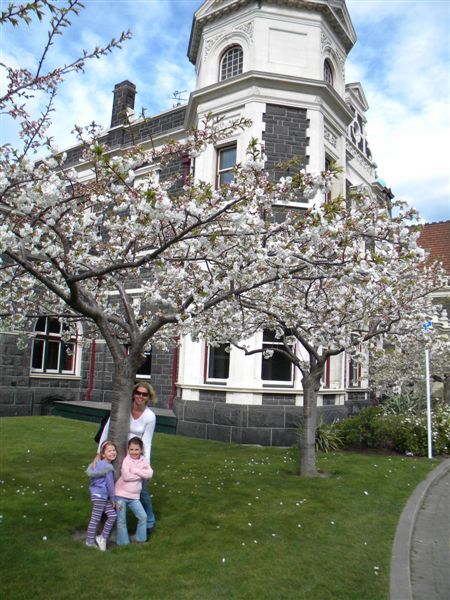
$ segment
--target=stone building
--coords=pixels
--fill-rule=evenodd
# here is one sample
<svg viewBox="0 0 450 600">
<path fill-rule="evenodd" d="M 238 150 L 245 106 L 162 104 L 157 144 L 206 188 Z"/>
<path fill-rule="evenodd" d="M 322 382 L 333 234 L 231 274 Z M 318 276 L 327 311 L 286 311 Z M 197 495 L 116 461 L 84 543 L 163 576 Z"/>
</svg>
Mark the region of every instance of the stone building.
<svg viewBox="0 0 450 600">
<path fill-rule="evenodd" d="M 280 176 L 279 163 L 298 155 L 312 172 L 317 172 L 333 161 L 343 168 L 343 173 L 334 184 L 333 194 L 347 194 L 352 187 L 368 186 L 381 195 L 391 193 L 377 177 L 366 134 L 367 101 L 361 83 L 345 81 L 346 58 L 356 41 L 356 35 L 344 0 L 206 0 L 194 15 L 187 56 L 196 68 L 196 83 L 187 103 L 143 121 L 133 115 L 136 89 L 133 83 L 125 81 L 115 86 L 111 123 L 105 137 L 113 152 L 128 146 L 133 142 L 160 145 L 169 139 L 180 139 L 209 112 L 226 118 L 245 117 L 252 120 L 252 127 L 209 149 L 195 160 L 195 165 L 188 162 L 172 165 L 159 171 L 162 179 L 177 173 L 195 173 L 196 178 L 218 184 L 228 181 L 233 165 L 241 160 L 252 137 L 262 140 L 268 160 L 266 166 L 275 178 Z M 245 357 L 235 348 L 229 353 L 206 344 L 183 340 L 179 349 L 167 354 L 154 352 L 143 365 L 140 377 L 150 379 L 158 395 L 160 407 L 173 407 L 178 416 L 178 433 L 214 439 L 271 445 L 286 445 L 293 442 L 301 414 L 302 392 L 299 376 L 275 354 L 264 362 L 260 355 Z M 15 415 L 41 414 L 56 400 L 107 402 L 112 383 L 112 362 L 102 340 L 85 340 L 81 327 L 72 340 L 69 355 L 64 351 L 68 344 L 61 339 L 60 323 L 41 317 L 34 326 L 34 338 L 25 351 L 18 349 L 15 335 L 3 332 L 1 339 L 0 405 L 2 414 Z M 327 419 L 339 413 L 351 411 L 367 400 L 366 370 L 343 354 L 329 360 L 319 400 L 321 410 Z M 83 171 L 80 147 L 68 150 L 68 163 Z M 275 343 L 269 332 L 261 332 L 257 341 L 269 346 Z M 307 202 L 299 201 L 298 208 L 307 208 Z"/>
</svg>

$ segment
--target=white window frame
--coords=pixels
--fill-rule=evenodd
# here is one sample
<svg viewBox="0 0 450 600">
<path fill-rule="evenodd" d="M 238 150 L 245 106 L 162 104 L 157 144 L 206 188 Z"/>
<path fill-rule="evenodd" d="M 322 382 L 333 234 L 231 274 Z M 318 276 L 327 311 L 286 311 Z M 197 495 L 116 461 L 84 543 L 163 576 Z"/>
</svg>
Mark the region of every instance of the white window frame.
<svg viewBox="0 0 450 600">
<path fill-rule="evenodd" d="M 266 334 L 270 332 L 270 330 L 266 330 L 262 332 L 262 344 L 263 352 L 261 356 L 261 379 L 263 386 L 288 386 L 290 387 L 294 385 L 294 378 L 295 374 L 294 365 L 290 362 L 290 379 L 286 379 L 280 380 L 273 379 L 263 378 L 264 361 L 273 361 L 277 354 L 279 358 L 284 358 L 282 355 L 274 351 L 272 357 L 268 358 L 264 358 L 264 350 L 268 349 L 269 350 L 276 346 L 283 346 L 283 342 L 281 340 L 277 341 L 277 339 L 271 340 L 265 340 L 264 338 Z"/>
<path fill-rule="evenodd" d="M 233 44 L 224 51 L 221 57 L 219 67 L 219 81 L 224 81 L 232 77 L 239 75 L 243 72 L 243 63 L 244 55 L 242 47 L 238 44 Z"/>
<path fill-rule="evenodd" d="M 216 164 L 216 168 L 215 187 L 219 188 L 224 185 L 228 185 L 230 181 L 222 181 L 223 176 L 227 177 L 231 172 L 231 180 L 233 179 L 233 170 L 237 163 L 237 144 L 238 143 L 234 142 L 217 148 Z M 234 162 L 232 166 L 221 167 L 221 160 L 224 153 L 231 150 L 234 150 Z"/>
<path fill-rule="evenodd" d="M 223 345 L 224 349 L 230 344 L 223 344 L 218 347 L 216 347 L 206 344 L 205 357 L 205 374 L 204 376 L 205 382 L 212 382 L 217 383 L 226 384 L 230 376 L 230 361 L 231 347 L 229 352 L 225 351 L 228 356 L 228 372 L 227 377 L 215 377 L 209 373 L 213 363 L 212 351 L 219 350 Z"/>
</svg>

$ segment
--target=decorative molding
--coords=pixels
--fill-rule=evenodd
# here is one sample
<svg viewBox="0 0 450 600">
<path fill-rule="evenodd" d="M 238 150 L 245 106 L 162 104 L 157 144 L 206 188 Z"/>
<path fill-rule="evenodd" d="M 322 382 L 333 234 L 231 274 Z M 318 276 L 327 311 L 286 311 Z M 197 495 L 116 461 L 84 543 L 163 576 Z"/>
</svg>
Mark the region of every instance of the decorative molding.
<svg viewBox="0 0 450 600">
<path fill-rule="evenodd" d="M 206 40 L 204 46 L 204 59 L 206 59 L 211 51 L 222 38 L 229 37 L 232 32 L 228 28 L 228 30 L 223 31 L 212 37 Z M 235 27 L 233 31 L 238 31 L 246 37 L 249 41 L 253 41 L 254 25 L 253 21 L 249 21 L 249 22 L 241 24 Z"/>
<path fill-rule="evenodd" d="M 338 49 L 336 45 L 331 39 L 331 38 L 322 31 L 321 34 L 321 51 L 323 55 L 327 49 L 339 65 L 341 70 L 343 81 L 345 81 L 345 66 L 346 58 L 344 54 Z"/>
<path fill-rule="evenodd" d="M 328 141 L 329 144 L 336 148 L 337 148 L 337 138 L 327 129 L 325 129 L 324 132 L 324 137 L 326 141 Z"/>
<path fill-rule="evenodd" d="M 351 141 L 347 139 L 346 142 L 346 152 L 352 156 L 368 173 L 372 174 L 374 167 L 374 163 L 364 156 L 364 155 Z"/>
<path fill-rule="evenodd" d="M 338 50 L 336 50 L 335 54 L 337 59 L 340 64 L 342 76 L 343 81 L 345 82 L 345 70 L 346 58 L 344 54 Z"/>
<path fill-rule="evenodd" d="M 242 32 L 247 36 L 250 41 L 253 41 L 254 25 L 253 21 L 249 21 L 249 22 L 239 25 L 235 27 L 235 30 L 238 30 Z"/>
<path fill-rule="evenodd" d="M 208 55 L 213 47 L 219 40 L 225 36 L 225 33 L 222 32 L 213 37 L 206 40 L 205 43 L 204 58 L 206 59 Z"/>
<path fill-rule="evenodd" d="M 321 34 L 321 52 L 323 53 L 327 47 L 334 49 L 334 45 L 331 39 L 322 31 Z"/>
</svg>

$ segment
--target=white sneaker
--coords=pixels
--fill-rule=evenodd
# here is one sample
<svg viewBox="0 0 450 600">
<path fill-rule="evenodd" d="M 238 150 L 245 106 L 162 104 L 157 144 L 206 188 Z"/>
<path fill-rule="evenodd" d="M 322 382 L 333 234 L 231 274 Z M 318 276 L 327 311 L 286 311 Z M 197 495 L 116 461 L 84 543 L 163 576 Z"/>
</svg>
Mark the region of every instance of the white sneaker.
<svg viewBox="0 0 450 600">
<path fill-rule="evenodd" d="M 106 551 L 106 540 L 102 535 L 98 535 L 95 539 L 98 546 L 101 551 Z"/>
</svg>

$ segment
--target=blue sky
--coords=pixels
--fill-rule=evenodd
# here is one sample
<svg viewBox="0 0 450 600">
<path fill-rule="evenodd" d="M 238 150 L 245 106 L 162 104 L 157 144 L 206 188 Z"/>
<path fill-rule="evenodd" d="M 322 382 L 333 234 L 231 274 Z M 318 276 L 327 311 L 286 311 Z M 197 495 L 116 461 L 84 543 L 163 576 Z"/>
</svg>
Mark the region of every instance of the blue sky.
<svg viewBox="0 0 450 600">
<path fill-rule="evenodd" d="M 450 219 L 450 170 L 449 166 L 450 122 L 450 0 L 348 0 L 347 4 L 358 38 L 347 62 L 346 82 L 361 81 L 369 104 L 367 131 L 373 156 L 378 166 L 378 176 L 384 179 L 395 195 L 418 209 L 423 219 L 428 222 Z M 82 49 L 104 44 L 110 38 L 127 29 L 133 30 L 133 37 L 122 49 L 103 59 L 89 64 L 85 75 L 69 77 L 61 88 L 57 101 L 52 133 L 60 148 L 72 145 L 74 139 L 70 133 L 73 124 L 86 124 L 94 120 L 106 126 L 110 123 L 113 86 L 126 78 L 135 83 L 138 91 L 136 109 L 145 108 L 149 116 L 172 107 L 174 90 L 187 90 L 184 97 L 194 88 L 194 70 L 186 55 L 193 13 L 203 2 L 196 0 L 84 0 L 85 7 L 53 49 L 50 61 L 55 65 L 78 56 Z M 0 41 L 2 62 L 33 68 L 37 50 L 45 39 L 46 29 L 35 24 L 27 28 L 3 28 Z M 7 138 L 10 132 L 5 126 L 1 138 Z M 0 0 L 1 8 L 5 7 L 7 0 Z"/>
</svg>

